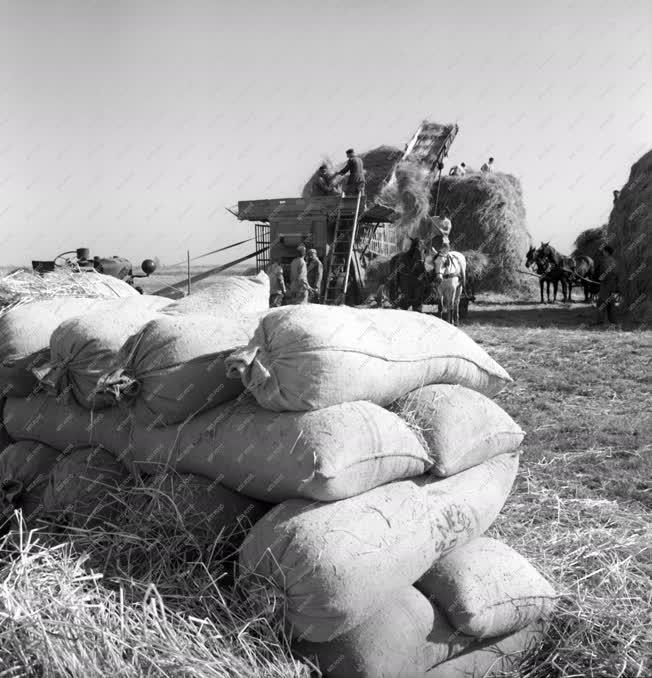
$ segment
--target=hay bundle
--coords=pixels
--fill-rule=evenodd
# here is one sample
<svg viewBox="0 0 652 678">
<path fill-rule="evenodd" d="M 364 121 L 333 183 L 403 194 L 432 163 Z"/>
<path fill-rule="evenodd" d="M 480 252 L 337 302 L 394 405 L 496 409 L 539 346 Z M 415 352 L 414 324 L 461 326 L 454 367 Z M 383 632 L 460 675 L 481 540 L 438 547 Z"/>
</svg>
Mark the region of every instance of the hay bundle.
<svg viewBox="0 0 652 678">
<path fill-rule="evenodd" d="M 450 211 L 452 224 L 451 245 L 457 251 L 478 250 L 488 255 L 489 265 L 483 284 L 485 288 L 501 291 L 521 286 L 523 282 L 517 271 L 521 266 L 531 240 L 526 224 L 526 214 L 520 182 L 513 176 L 500 173 L 474 173 L 460 177 L 442 176 L 437 200 L 438 181 L 433 185 L 431 191 L 431 205 L 440 215 L 445 207 Z"/>
<path fill-rule="evenodd" d="M 119 298 L 137 295 L 135 288 L 116 278 L 91 271 L 80 273 L 66 269 L 62 269 L 42 275 L 24 269 L 20 269 L 0 278 L 0 314 L 11 307 L 31 301 L 62 297 L 107 298 Z"/>
<path fill-rule="evenodd" d="M 383 183 L 395 164 L 402 157 L 402 151 L 394 147 L 388 146 L 381 146 L 361 154 L 364 166 L 366 185 L 366 195 L 368 201 L 374 201 L 379 194 Z M 307 199 L 311 198 L 312 185 L 318 175 L 318 167 L 302 189 L 302 198 Z M 328 158 L 322 162 L 327 165 L 330 176 L 344 165 L 334 166 Z M 341 176 L 335 183 L 341 183 Z"/>
<path fill-rule="evenodd" d="M 489 258 L 485 253 L 475 250 L 468 250 L 462 252 L 466 260 L 467 265 L 466 272 L 467 294 L 474 296 L 476 291 L 481 283 L 483 283 L 485 276 L 490 272 Z"/>
<path fill-rule="evenodd" d="M 404 163 L 397 169 L 397 181 L 384 189 L 380 197 L 381 201 L 401 214 L 397 227 L 402 235 L 427 237 L 430 226 L 423 218 L 426 214 L 420 209 L 424 192 L 428 195 L 430 214 L 442 214 L 446 208 L 450 211 L 453 228 L 451 238 L 452 248 L 459 251 L 475 250 L 486 253 L 489 265 L 484 276 L 484 286 L 490 289 L 503 290 L 521 286 L 524 282 L 517 272 L 521 265 L 532 239 L 526 227 L 526 215 L 520 182 L 513 176 L 500 173 L 471 173 L 462 177 L 442 176 L 440 181 L 434 181 L 433 174 L 425 174 L 417 168 L 409 172 L 409 163 Z"/>
<path fill-rule="evenodd" d="M 618 267 L 620 290 L 624 298 L 624 307 L 635 320 L 648 321 L 652 318 L 652 302 L 651 298 L 652 276 L 652 250 L 650 240 L 652 229 L 652 211 L 650 207 L 652 200 L 652 149 L 632 166 L 628 182 L 623 188 L 612 210 L 607 228 L 607 237 L 614 248 Z"/>
<path fill-rule="evenodd" d="M 599 248 L 602 243 L 606 241 L 607 237 L 606 230 L 608 226 L 604 225 L 602 227 L 590 228 L 583 231 L 578 235 L 574 243 L 573 258 L 582 255 L 591 257 L 595 261 L 600 257 Z"/>
</svg>

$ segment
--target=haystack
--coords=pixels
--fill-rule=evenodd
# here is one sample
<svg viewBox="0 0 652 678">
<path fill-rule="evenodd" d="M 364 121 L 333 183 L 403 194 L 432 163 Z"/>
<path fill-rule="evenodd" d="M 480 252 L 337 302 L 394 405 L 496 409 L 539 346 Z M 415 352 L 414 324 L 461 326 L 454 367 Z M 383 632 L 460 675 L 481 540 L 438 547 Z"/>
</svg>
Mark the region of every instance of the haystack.
<svg viewBox="0 0 652 678">
<path fill-rule="evenodd" d="M 486 254 L 489 259 L 489 266 L 483 281 L 483 288 L 503 291 L 522 286 L 525 279 L 517 272 L 522 266 L 531 238 L 526 226 L 526 215 L 520 182 L 514 176 L 501 173 L 467 173 L 464 177 L 442 176 L 440 181 L 433 181 L 433 175 L 425 176 L 417 170 L 411 170 L 407 163 L 397 169 L 397 181 L 384 189 L 379 199 L 402 215 L 396 226 L 403 236 L 408 235 L 425 237 L 421 219 L 424 214 L 422 207 L 425 200 L 431 214 L 441 214 L 446 207 L 450 212 L 453 228 L 451 240 L 452 247 L 459 251 L 477 250 Z"/>
<path fill-rule="evenodd" d="M 629 179 L 621 191 L 613 207 L 607 227 L 607 237 L 614 248 L 619 270 L 620 290 L 624 297 L 624 307 L 634 320 L 650 321 L 652 317 L 652 251 L 650 234 L 652 230 L 652 210 L 650 206 L 652 199 L 652 149 L 632 166 Z"/>
<path fill-rule="evenodd" d="M 603 225 L 602 227 L 590 228 L 583 231 L 578 235 L 574 243 L 573 257 L 584 255 L 590 257 L 595 261 L 600 257 L 599 248 L 601 244 L 605 242 L 607 237 L 606 230 L 607 226 Z"/>
<path fill-rule="evenodd" d="M 489 269 L 482 284 L 484 288 L 502 291 L 519 287 L 525 282 L 517 270 L 522 268 L 526 252 L 532 240 L 526 225 L 526 214 L 520 182 L 514 176 L 501 173 L 474 173 L 459 177 L 442 176 L 437 200 L 438 182 L 431 188 L 431 208 L 441 214 L 446 207 L 450 212 L 453 228 L 451 240 L 452 247 L 457 250 L 479 250 L 489 257 Z"/>
</svg>

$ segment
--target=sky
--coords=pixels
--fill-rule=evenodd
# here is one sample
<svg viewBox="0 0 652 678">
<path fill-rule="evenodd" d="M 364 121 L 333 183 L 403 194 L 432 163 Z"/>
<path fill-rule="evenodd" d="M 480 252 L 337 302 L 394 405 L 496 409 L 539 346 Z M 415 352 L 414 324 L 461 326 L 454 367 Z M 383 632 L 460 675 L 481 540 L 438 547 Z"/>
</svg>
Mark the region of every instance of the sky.
<svg viewBox="0 0 652 678">
<path fill-rule="evenodd" d="M 623 187 L 632 164 L 652 146 L 652 2 L 648 0 L 550 0 L 542 4 L 508 0 L 454 2 L 363 0 L 304 1 L 196 0 L 0 0 L 0 264 L 24 264 L 82 246 L 101 256 L 159 257 L 162 263 L 174 263 L 252 235 L 252 225 L 238 221 L 225 210 L 239 200 L 296 196 L 324 156 L 339 162 L 350 145 L 361 152 L 385 143 L 403 147 L 423 119 L 460 125 L 446 167 L 462 161 L 477 168 L 492 154 L 498 171 L 510 172 L 522 181 L 529 229 L 535 240 L 546 240 L 567 253 L 579 231 L 607 221 L 614 190 Z M 248 244 L 205 261 L 218 264 L 253 249 Z"/>
</svg>

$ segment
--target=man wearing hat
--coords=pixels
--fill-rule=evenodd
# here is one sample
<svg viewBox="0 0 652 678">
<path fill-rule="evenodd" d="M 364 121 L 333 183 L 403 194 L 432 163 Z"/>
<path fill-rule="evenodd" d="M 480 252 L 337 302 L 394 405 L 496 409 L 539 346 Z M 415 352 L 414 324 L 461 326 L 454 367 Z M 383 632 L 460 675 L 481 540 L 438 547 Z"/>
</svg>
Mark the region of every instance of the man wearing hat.
<svg viewBox="0 0 652 678">
<path fill-rule="evenodd" d="M 487 163 L 484 163 L 481 168 L 481 172 L 486 173 L 493 173 L 494 158 L 490 157 Z"/>
<path fill-rule="evenodd" d="M 332 184 L 332 180 L 328 173 L 328 167 L 326 164 L 322 164 L 319 168 L 318 173 L 312 185 L 312 196 L 328 196 L 337 194 L 337 189 Z"/>
<path fill-rule="evenodd" d="M 346 151 L 347 159 L 347 163 L 343 169 L 336 173 L 336 176 L 339 175 L 343 176 L 349 174 L 344 190 L 346 196 L 356 196 L 359 194 L 364 195 L 365 191 L 365 184 L 364 169 L 362 159 L 356 155 L 354 149 L 349 149 Z"/>
<path fill-rule="evenodd" d="M 466 172 L 466 166 L 464 162 L 463 161 L 460 165 L 456 165 L 452 167 L 449 173 L 449 176 L 465 176 Z"/>
<path fill-rule="evenodd" d="M 309 286 L 307 276 L 307 265 L 305 260 L 306 250 L 306 246 L 302 244 L 297 247 L 297 257 L 291 262 L 290 273 L 291 280 L 289 294 L 290 299 L 289 304 L 299 304 L 308 303 Z"/>
<path fill-rule="evenodd" d="M 320 303 L 320 298 L 323 274 L 323 263 L 318 259 L 316 249 L 309 249 L 307 253 L 307 258 L 308 262 L 307 267 L 307 277 L 309 288 L 309 301 L 313 303 Z"/>
</svg>

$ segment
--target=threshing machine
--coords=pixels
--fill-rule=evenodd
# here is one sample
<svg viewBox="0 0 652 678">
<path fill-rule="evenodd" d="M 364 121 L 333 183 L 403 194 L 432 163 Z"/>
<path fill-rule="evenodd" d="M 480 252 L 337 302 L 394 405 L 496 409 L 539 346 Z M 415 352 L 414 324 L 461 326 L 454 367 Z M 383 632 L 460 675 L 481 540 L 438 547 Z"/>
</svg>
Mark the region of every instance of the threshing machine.
<svg viewBox="0 0 652 678">
<path fill-rule="evenodd" d="M 403 160 L 418 162 L 432 172 L 437 171 L 439 164 L 446 156 L 458 131 L 457 125 L 443 125 L 423 121 L 402 153 L 390 166 L 376 194 L 361 198 L 335 195 L 323 197 L 250 200 L 239 201 L 236 215 L 239 220 L 254 222 L 255 230 L 257 271 L 264 270 L 273 259 L 280 262 L 288 278 L 290 262 L 296 257 L 296 249 L 299 244 L 316 249 L 318 257 L 324 264 L 323 288 L 320 292 L 325 304 L 359 304 L 368 292 L 366 272 L 370 259 L 378 256 L 389 257 L 397 251 L 396 243 L 389 243 L 377 237 L 378 233 L 390 231 L 399 214 L 378 200 L 382 187 L 395 181 L 396 166 Z"/>
</svg>

